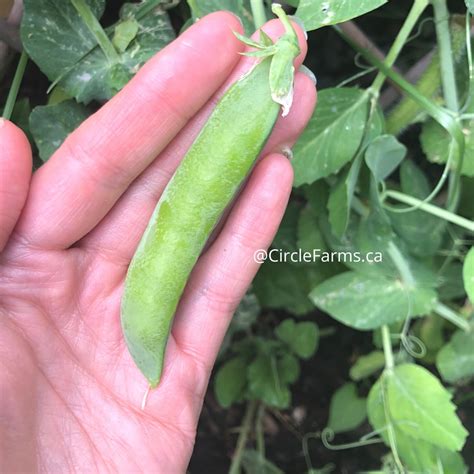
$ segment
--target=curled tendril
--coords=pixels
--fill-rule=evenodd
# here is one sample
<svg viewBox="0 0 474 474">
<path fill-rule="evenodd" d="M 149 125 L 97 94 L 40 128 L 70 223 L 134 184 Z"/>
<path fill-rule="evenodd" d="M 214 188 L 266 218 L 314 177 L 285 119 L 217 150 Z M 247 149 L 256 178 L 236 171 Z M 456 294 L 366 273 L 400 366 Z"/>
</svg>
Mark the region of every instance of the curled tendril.
<svg viewBox="0 0 474 474">
<path fill-rule="evenodd" d="M 333 445 L 332 442 L 334 440 L 335 434 L 331 428 L 327 427 L 321 432 L 321 440 L 323 444 L 327 449 L 336 451 L 356 448 L 373 444 L 384 443 L 383 439 L 378 436 L 382 430 L 377 430 L 372 432 L 365 435 L 358 441 L 351 443 L 346 443 L 338 445 Z"/>
<path fill-rule="evenodd" d="M 401 334 L 401 342 L 403 346 L 407 353 L 416 359 L 418 358 L 422 358 L 426 356 L 427 350 L 425 345 L 421 339 L 411 334 L 407 335 Z"/>
</svg>

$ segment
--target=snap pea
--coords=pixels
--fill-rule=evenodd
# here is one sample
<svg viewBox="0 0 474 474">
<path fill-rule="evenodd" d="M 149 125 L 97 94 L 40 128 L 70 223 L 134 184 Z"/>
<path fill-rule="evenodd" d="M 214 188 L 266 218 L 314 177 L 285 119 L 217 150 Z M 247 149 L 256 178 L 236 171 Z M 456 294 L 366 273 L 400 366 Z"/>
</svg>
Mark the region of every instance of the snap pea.
<svg viewBox="0 0 474 474">
<path fill-rule="evenodd" d="M 285 25 L 285 34 L 275 43 L 262 32 L 258 43 L 238 35 L 241 40 L 257 49 L 247 55 L 263 57 L 250 71 L 232 85 L 219 101 L 207 122 L 186 154 L 176 172 L 168 184 L 155 209 L 130 265 L 127 274 L 121 310 L 122 327 L 127 346 L 136 364 L 153 388 L 159 383 L 167 341 L 175 311 L 190 274 L 209 236 L 255 162 L 275 124 L 281 105 L 285 115 L 288 111 L 292 100 L 294 70 L 293 61 L 299 52 L 297 37 L 287 17 L 279 5 L 274 5 L 273 10 Z"/>
</svg>

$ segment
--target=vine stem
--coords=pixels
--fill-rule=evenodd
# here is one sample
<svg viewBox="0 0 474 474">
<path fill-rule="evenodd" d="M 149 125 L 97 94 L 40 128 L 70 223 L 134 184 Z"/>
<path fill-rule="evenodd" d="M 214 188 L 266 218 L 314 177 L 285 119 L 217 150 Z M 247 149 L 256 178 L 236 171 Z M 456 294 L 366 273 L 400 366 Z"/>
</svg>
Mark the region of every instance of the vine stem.
<svg viewBox="0 0 474 474">
<path fill-rule="evenodd" d="M 17 68 L 12 82 L 2 115 L 4 118 L 9 120 L 11 117 L 21 83 L 23 78 L 27 63 L 28 59 L 28 55 L 23 51 L 21 54 Z"/>
<path fill-rule="evenodd" d="M 412 7 L 395 40 L 384 62 L 388 67 L 392 67 L 397 58 L 408 39 L 420 16 L 427 7 L 429 3 L 429 0 L 415 0 Z M 376 77 L 371 88 L 378 93 L 380 90 L 386 78 L 385 74 L 381 70 Z"/>
<path fill-rule="evenodd" d="M 454 112 L 459 112 L 459 106 L 455 76 L 455 72 L 451 42 L 451 38 L 449 26 L 449 12 L 447 8 L 446 0 L 432 0 L 435 18 L 435 25 L 440 58 L 440 71 L 443 89 L 443 94 L 448 108 Z"/>
<path fill-rule="evenodd" d="M 240 467 L 242 458 L 247 442 L 249 434 L 258 404 L 257 400 L 251 400 L 247 405 L 246 411 L 244 415 L 243 421 L 240 429 L 240 433 L 238 438 L 236 448 L 231 464 L 229 471 L 229 474 L 240 474 Z"/>
<path fill-rule="evenodd" d="M 257 30 L 263 26 L 267 21 L 265 9 L 264 2 L 263 0 L 250 0 L 250 2 L 255 28 Z"/>
<path fill-rule="evenodd" d="M 470 332 L 471 329 L 469 323 L 462 317 L 450 308 L 440 302 L 438 302 L 435 307 L 434 310 L 437 314 L 450 322 L 460 329 L 466 332 Z"/>
<path fill-rule="evenodd" d="M 110 63 L 114 64 L 119 62 L 120 58 L 111 41 L 88 5 L 84 0 L 71 0 L 71 1 L 81 18 L 88 28 L 94 37 Z"/>
<path fill-rule="evenodd" d="M 468 219 L 453 213 L 447 210 L 423 201 L 412 196 L 407 195 L 397 191 L 389 190 L 385 192 L 385 196 L 406 204 L 413 206 L 430 214 L 450 222 L 471 232 L 474 232 L 474 222 Z"/>
<path fill-rule="evenodd" d="M 391 339 L 389 326 L 384 324 L 381 328 L 382 341 L 385 358 L 385 367 L 387 372 L 392 372 L 395 366 L 393 353 Z"/>
</svg>

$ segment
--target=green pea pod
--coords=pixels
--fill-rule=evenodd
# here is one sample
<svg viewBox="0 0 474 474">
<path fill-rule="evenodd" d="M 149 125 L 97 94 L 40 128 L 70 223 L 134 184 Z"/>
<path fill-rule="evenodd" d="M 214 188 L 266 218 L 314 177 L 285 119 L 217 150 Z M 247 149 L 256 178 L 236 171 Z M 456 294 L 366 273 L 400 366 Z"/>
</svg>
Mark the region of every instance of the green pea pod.
<svg viewBox="0 0 474 474">
<path fill-rule="evenodd" d="M 167 186 L 156 207 L 128 270 L 121 310 L 122 327 L 128 348 L 135 362 L 147 379 L 151 387 L 155 387 L 160 381 L 165 350 L 174 314 L 190 274 L 209 236 L 251 169 L 273 128 L 280 110 L 280 104 L 288 108 L 288 97 L 293 84 L 293 73 L 289 78 L 288 71 L 299 51 L 296 35 L 281 8 L 277 6 L 274 10 L 285 24 L 286 32 L 276 44 L 268 45 L 267 40 L 260 46 L 263 58 L 252 70 L 231 86 L 221 99 Z M 270 79 L 272 64 L 276 59 L 278 63 L 277 73 L 289 84 L 283 84 L 275 77 L 278 89 L 273 90 Z M 274 48 L 284 40 L 286 44 L 291 43 L 292 48 Z M 274 97 L 282 91 L 285 96 L 279 104 Z M 287 66 L 282 68 L 282 55 L 286 55 Z"/>
</svg>

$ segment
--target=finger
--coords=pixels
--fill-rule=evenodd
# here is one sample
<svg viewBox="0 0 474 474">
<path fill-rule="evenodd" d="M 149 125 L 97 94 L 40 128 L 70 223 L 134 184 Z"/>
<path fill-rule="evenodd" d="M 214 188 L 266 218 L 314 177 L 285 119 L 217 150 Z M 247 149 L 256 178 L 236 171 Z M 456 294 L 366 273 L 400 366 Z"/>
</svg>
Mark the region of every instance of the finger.
<svg viewBox="0 0 474 474">
<path fill-rule="evenodd" d="M 254 257 L 256 251 L 269 246 L 276 232 L 284 212 L 291 191 L 293 174 L 291 165 L 286 157 L 274 153 L 263 159 L 256 168 L 247 186 L 237 202 L 222 231 L 212 246 L 199 260 L 186 287 L 177 312 L 172 331 L 174 341 L 181 352 L 191 357 L 197 367 L 206 368 L 209 374 L 231 318 L 238 304 L 256 273 L 259 266 Z"/>
<path fill-rule="evenodd" d="M 128 265 L 159 198 L 185 152 L 190 146 L 206 121 L 219 98 L 232 82 L 247 70 L 254 60 L 245 57 L 223 87 L 203 110 L 195 117 L 162 154 L 133 184 L 99 226 L 81 241 L 81 247 L 97 252 L 112 261 Z M 288 117 L 279 118 L 271 137 L 265 149 L 265 153 L 275 150 L 280 150 L 283 146 L 292 144 L 305 125 L 314 108 L 315 98 L 315 86 L 308 77 L 298 73 L 295 82 L 295 100 Z M 282 33 L 282 25 L 277 21 L 267 23 L 265 30 L 274 38 Z M 305 50 L 303 33 L 299 29 L 302 54 L 298 59 L 297 66 L 303 61 Z"/>
<path fill-rule="evenodd" d="M 46 248 L 67 248 L 88 232 L 100 221 L 130 184 L 153 160 L 195 113 L 199 110 L 222 83 L 236 64 L 241 45 L 232 32 L 242 28 L 237 18 L 230 13 L 220 12 L 203 18 L 150 60 L 122 91 L 85 122 L 71 135 L 54 155 L 33 177 L 30 195 L 19 225 L 19 232 L 33 244 Z"/>
<path fill-rule="evenodd" d="M 0 156 L 0 252 L 4 248 L 13 230 L 23 208 L 28 192 L 31 175 L 32 165 L 32 160 L 31 149 L 28 140 L 22 131 L 9 121 L 0 118 L 0 147 L 1 151 Z"/>
</svg>

